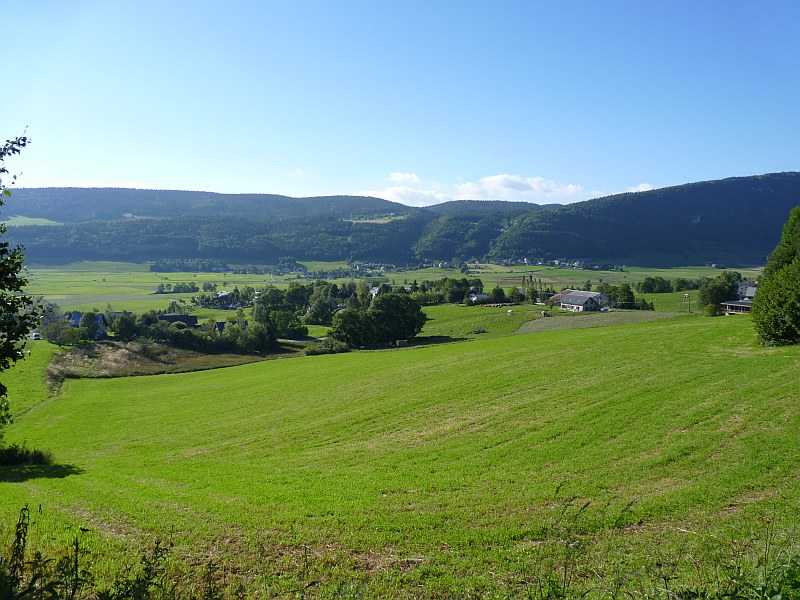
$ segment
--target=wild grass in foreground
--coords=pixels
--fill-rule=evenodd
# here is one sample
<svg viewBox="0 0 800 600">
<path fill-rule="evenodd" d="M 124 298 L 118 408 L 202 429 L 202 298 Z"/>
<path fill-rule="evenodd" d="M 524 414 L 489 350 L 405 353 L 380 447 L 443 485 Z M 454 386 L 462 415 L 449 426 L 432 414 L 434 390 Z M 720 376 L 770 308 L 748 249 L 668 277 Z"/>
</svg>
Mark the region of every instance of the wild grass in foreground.
<svg viewBox="0 0 800 600">
<path fill-rule="evenodd" d="M 773 599 L 792 599 L 800 597 L 800 550 L 796 529 L 786 530 L 786 522 L 764 521 L 759 532 L 751 532 L 749 536 L 724 539 L 715 534 L 693 532 L 704 546 L 704 557 L 671 555 L 668 550 L 656 549 L 624 568 L 597 570 L 588 555 L 588 537 L 580 533 L 580 520 L 589 503 L 576 504 L 574 497 L 557 501 L 547 526 L 551 544 L 539 544 L 520 557 L 524 574 L 505 589 L 487 594 L 478 590 L 451 590 L 459 597 L 520 597 L 540 599 L 640 597 L 644 598 Z M 100 600 L 185 599 L 213 599 L 244 596 L 247 592 L 244 582 L 221 569 L 212 559 L 193 573 L 187 573 L 184 566 L 170 561 L 173 544 L 156 541 L 151 548 L 142 551 L 138 564 L 127 564 L 108 582 L 98 582 L 91 569 L 91 554 L 82 543 L 81 534 L 76 534 L 72 543 L 53 557 L 27 550 L 31 513 L 26 505 L 20 512 L 12 543 L 4 549 L 0 543 L 0 598 L 96 598 Z M 382 591 L 377 594 L 370 576 L 360 576 L 331 585 L 310 576 L 308 550 L 304 548 L 302 564 L 294 579 L 287 577 L 281 590 L 273 589 L 270 596 L 359 598 L 384 595 Z M 693 571 L 697 581 L 687 585 L 678 574 L 681 569 Z M 618 518 L 630 508 L 630 504 L 619 513 Z"/>
<path fill-rule="evenodd" d="M 67 381 L 59 397 L 36 403 L 7 430 L 7 437 L 53 451 L 54 466 L 31 474 L 0 470 L 0 540 L 11 540 L 20 506 L 41 506 L 29 545 L 51 557 L 69 546 L 82 526 L 86 560 L 98 582 L 110 582 L 158 538 L 174 544 L 167 560 L 176 589 L 199 590 L 210 560 L 221 594 L 234 597 L 241 588 L 253 597 L 295 596 L 438 597 L 673 596 L 716 597 L 740 581 L 745 595 L 791 579 L 799 499 L 800 348 L 759 348 L 748 319 L 677 318 L 623 326 L 555 331 L 385 352 L 357 352 L 264 362 L 213 371 L 138 378 Z"/>
</svg>

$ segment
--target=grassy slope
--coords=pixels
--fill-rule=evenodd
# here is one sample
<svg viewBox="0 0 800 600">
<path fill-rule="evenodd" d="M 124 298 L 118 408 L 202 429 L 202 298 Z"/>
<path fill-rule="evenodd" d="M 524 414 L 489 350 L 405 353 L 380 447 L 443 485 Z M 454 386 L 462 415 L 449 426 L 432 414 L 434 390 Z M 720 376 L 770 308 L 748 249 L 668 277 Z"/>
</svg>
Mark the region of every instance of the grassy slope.
<svg viewBox="0 0 800 600">
<path fill-rule="evenodd" d="M 105 555 L 105 545 L 174 534 L 178 555 L 191 564 L 210 556 L 235 563 L 238 574 L 263 593 L 287 593 L 310 578 L 325 586 L 366 578 L 373 594 L 451 595 L 456 591 L 516 590 L 531 565 L 524 559 L 540 542 L 550 543 L 555 487 L 564 482 L 564 493 L 592 501 L 580 526 L 596 533 L 617 525 L 695 520 L 725 514 L 730 506 L 777 492 L 781 506 L 798 506 L 799 348 L 759 349 L 747 318 L 681 318 L 629 326 L 555 331 L 406 350 L 301 358 L 199 373 L 113 380 L 68 382 L 60 397 L 31 408 L 8 432 L 8 437 L 51 449 L 61 466 L 50 472 L 6 476 L 0 487 L 3 533 L 8 538 L 14 510 L 26 502 L 46 507 L 40 520 L 61 532 L 63 523 L 90 525 L 97 553 Z M 649 551 L 650 538 L 629 532 L 602 561 L 622 561 Z M 627 513 L 621 509 L 630 500 L 637 501 Z"/>
<path fill-rule="evenodd" d="M 2 373 L 2 380 L 9 388 L 8 398 L 12 406 L 13 415 L 18 419 L 34 405 L 48 400 L 50 393 L 45 380 L 45 370 L 52 359 L 59 351 L 58 347 L 43 340 L 35 341 L 28 340 L 26 344 L 27 357 L 21 362 L 17 363 L 17 366 L 9 371 Z"/>
<path fill-rule="evenodd" d="M 33 225 L 41 226 L 44 225 L 59 225 L 62 223 L 44 218 L 28 217 L 15 215 L 4 221 L 9 227 L 13 227 Z"/>
</svg>

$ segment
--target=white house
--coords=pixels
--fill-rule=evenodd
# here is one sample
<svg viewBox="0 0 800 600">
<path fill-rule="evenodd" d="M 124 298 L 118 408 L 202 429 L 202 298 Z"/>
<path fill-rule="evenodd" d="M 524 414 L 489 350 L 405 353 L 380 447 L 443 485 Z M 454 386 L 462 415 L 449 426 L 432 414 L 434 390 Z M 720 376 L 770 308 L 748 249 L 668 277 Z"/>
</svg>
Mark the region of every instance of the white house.
<svg viewBox="0 0 800 600">
<path fill-rule="evenodd" d="M 574 291 L 570 290 L 562 293 L 560 297 L 560 307 L 565 310 L 569 310 L 575 312 L 596 311 L 600 311 L 602 306 L 608 302 L 608 298 L 599 292 L 579 291 Z"/>
</svg>

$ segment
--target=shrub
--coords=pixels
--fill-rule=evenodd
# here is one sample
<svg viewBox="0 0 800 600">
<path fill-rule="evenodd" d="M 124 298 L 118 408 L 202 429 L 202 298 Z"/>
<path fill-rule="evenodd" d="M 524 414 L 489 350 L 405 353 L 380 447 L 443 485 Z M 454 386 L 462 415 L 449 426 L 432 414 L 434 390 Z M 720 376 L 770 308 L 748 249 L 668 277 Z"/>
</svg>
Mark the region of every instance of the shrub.
<svg viewBox="0 0 800 600">
<path fill-rule="evenodd" d="M 16 444 L 0 447 L 0 466 L 31 465 L 53 465 L 53 458 L 51 452 L 46 450 L 30 449 L 24 444 Z"/>
<path fill-rule="evenodd" d="M 321 342 L 314 344 L 308 346 L 305 350 L 305 355 L 314 355 L 331 354 L 349 352 L 349 348 L 347 344 L 341 341 L 328 337 Z"/>
</svg>

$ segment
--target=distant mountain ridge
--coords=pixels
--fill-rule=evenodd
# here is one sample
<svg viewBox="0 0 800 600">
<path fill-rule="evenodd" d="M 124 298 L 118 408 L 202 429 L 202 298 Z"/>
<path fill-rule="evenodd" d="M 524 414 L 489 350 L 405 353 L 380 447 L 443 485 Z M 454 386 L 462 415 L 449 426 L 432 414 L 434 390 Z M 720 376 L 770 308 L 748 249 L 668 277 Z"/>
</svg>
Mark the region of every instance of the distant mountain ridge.
<svg viewBox="0 0 800 600">
<path fill-rule="evenodd" d="M 199 216 L 243 216 L 248 218 L 277 219 L 325 214 L 340 216 L 345 213 L 354 217 L 371 215 L 380 212 L 404 211 L 410 209 L 404 205 L 377 198 L 358 196 L 327 196 L 299 198 L 270 194 L 224 194 L 209 192 L 162 190 L 145 190 L 122 188 L 22 188 L 14 191 L 14 195 L 26 212 L 56 221 L 71 223 L 94 221 L 112 221 L 122 219 L 129 215 L 152 218 Z"/>
<path fill-rule="evenodd" d="M 777 243 L 790 210 L 800 204 L 800 173 L 791 172 L 700 182 L 642 192 L 619 194 L 563 206 L 497 201 L 455 201 L 424 208 L 411 207 L 378 198 L 355 196 L 297 198 L 268 194 L 220 194 L 205 192 L 103 188 L 48 188 L 15 190 L 2 216 L 20 215 L 57 221 L 62 225 L 10 227 L 8 237 L 25 245 L 30 261 L 115 260 L 141 261 L 171 258 L 200 258 L 252 263 L 271 263 L 283 255 L 303 260 L 357 260 L 414 264 L 426 260 L 580 258 L 606 262 L 662 266 L 714 262 L 735 265 L 761 265 Z"/>
</svg>

